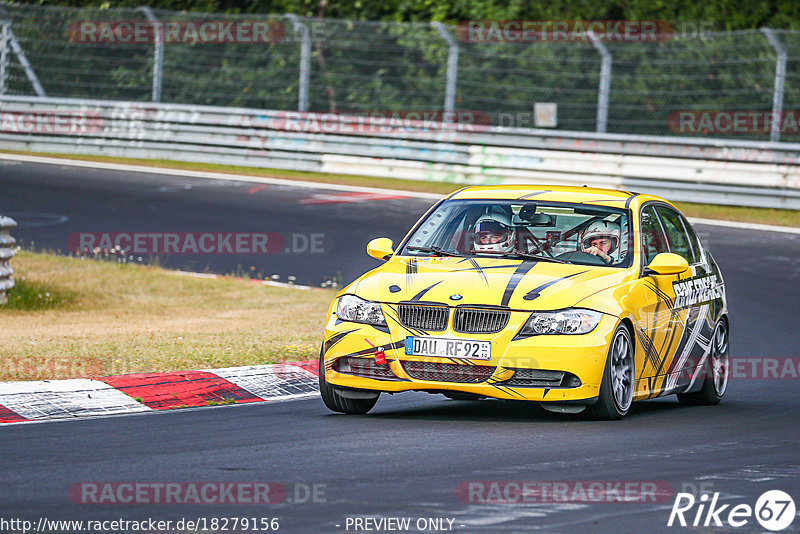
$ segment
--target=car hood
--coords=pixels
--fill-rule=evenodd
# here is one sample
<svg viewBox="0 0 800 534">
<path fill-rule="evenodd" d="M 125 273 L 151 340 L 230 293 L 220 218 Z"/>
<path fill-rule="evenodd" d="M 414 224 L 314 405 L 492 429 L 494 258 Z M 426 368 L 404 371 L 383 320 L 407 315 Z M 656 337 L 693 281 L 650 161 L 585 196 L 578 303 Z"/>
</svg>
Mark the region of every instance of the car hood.
<svg viewBox="0 0 800 534">
<path fill-rule="evenodd" d="M 363 275 L 348 291 L 368 300 L 391 303 L 406 301 L 433 302 L 457 305 L 505 306 L 521 310 L 548 310 L 570 307 L 592 294 L 623 282 L 629 274 L 626 269 L 536 261 L 495 258 L 425 257 L 394 257 L 383 265 Z"/>
</svg>

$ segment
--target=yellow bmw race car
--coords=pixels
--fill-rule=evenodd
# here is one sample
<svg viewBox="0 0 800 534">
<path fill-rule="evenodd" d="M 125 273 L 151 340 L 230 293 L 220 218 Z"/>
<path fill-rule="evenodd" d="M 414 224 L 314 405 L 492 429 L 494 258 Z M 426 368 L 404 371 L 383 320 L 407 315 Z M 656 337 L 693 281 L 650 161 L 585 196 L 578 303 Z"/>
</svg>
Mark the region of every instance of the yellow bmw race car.
<svg viewBox="0 0 800 534">
<path fill-rule="evenodd" d="M 369 255 L 385 262 L 341 290 L 330 306 L 320 358 L 320 394 L 329 410 L 361 415 L 373 408 L 381 392 L 426 391 L 457 399 L 488 398 L 536 401 L 551 411 L 574 413 L 585 411 L 595 419 L 618 419 L 627 414 L 633 402 L 675 393 L 683 404 L 718 404 L 729 381 L 728 318 L 724 283 L 720 270 L 687 220 L 672 204 L 658 197 L 622 191 L 575 187 L 487 186 L 464 188 L 441 199 L 416 224 L 395 249 L 389 238 L 374 239 L 366 246 Z"/>
</svg>

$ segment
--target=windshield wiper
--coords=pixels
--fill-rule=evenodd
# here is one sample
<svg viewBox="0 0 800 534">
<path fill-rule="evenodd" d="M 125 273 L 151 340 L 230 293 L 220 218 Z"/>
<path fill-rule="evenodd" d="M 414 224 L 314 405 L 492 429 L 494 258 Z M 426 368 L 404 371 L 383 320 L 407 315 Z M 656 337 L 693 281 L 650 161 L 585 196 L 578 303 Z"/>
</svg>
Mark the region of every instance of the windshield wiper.
<svg viewBox="0 0 800 534">
<path fill-rule="evenodd" d="M 516 251 L 511 253 L 502 254 L 501 257 L 510 258 L 521 258 L 558 263 L 566 264 L 571 262 L 565 260 L 547 256 L 528 253 L 519 251 Z"/>
<path fill-rule="evenodd" d="M 464 255 L 457 253 L 444 250 L 438 247 L 428 247 L 414 246 L 410 245 L 405 247 L 408 250 L 414 250 L 431 254 L 435 254 L 439 256 L 464 257 Z"/>
</svg>

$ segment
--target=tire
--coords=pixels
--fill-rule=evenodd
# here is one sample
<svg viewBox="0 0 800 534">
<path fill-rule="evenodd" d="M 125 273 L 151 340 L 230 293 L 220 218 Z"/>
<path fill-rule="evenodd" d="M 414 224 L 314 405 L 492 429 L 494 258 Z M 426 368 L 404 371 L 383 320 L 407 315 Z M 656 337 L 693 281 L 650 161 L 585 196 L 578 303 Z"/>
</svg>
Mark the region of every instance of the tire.
<svg viewBox="0 0 800 534">
<path fill-rule="evenodd" d="M 715 326 L 711 342 L 710 352 L 702 370 L 704 378 L 702 387 L 699 391 L 690 393 L 676 394 L 680 404 L 696 406 L 703 405 L 715 405 L 719 403 L 727 388 L 729 373 L 729 331 L 727 323 L 724 319 L 720 319 Z"/>
<path fill-rule="evenodd" d="M 319 363 L 319 388 L 321 397 L 326 407 L 332 411 L 342 413 L 356 415 L 363 415 L 369 412 L 376 404 L 380 395 L 378 392 L 374 398 L 364 399 L 360 399 L 348 398 L 341 396 L 331 384 L 327 383 L 325 376 L 324 354 L 321 348 Z"/>
<path fill-rule="evenodd" d="M 632 403 L 635 384 L 634 349 L 630 332 L 624 325 L 619 325 L 615 331 L 611 341 L 599 392 L 598 401 L 587 408 L 587 416 L 595 420 L 619 420 L 627 414 Z"/>
</svg>

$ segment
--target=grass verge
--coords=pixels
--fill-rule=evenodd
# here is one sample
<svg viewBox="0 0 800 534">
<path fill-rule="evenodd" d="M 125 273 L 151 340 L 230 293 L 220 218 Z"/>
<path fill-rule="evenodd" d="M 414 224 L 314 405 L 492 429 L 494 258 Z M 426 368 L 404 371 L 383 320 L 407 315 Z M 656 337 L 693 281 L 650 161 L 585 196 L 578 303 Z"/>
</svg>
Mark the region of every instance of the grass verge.
<svg viewBox="0 0 800 534">
<path fill-rule="evenodd" d="M 101 156 L 77 155 L 12 151 L 0 151 L 0 152 L 90 161 L 190 170 L 268 177 L 292 180 L 382 188 L 431 193 L 445 195 L 462 186 L 453 183 L 383 178 L 355 175 L 336 174 L 257 168 L 239 166 L 158 160 L 107 157 Z M 680 202 L 675 204 L 689 217 L 693 217 L 796 227 L 800 227 L 800 211 L 690 203 Z"/>
<path fill-rule="evenodd" d="M 66 257 L 22 251 L 14 259 L 16 287 L 9 292 L 9 303 L 0 307 L 0 381 L 74 378 L 131 373 L 226 367 L 313 359 L 317 358 L 327 307 L 335 292 L 324 289 L 301 290 L 267 286 L 234 279 L 208 279 L 183 276 L 160 268 Z"/>
</svg>

